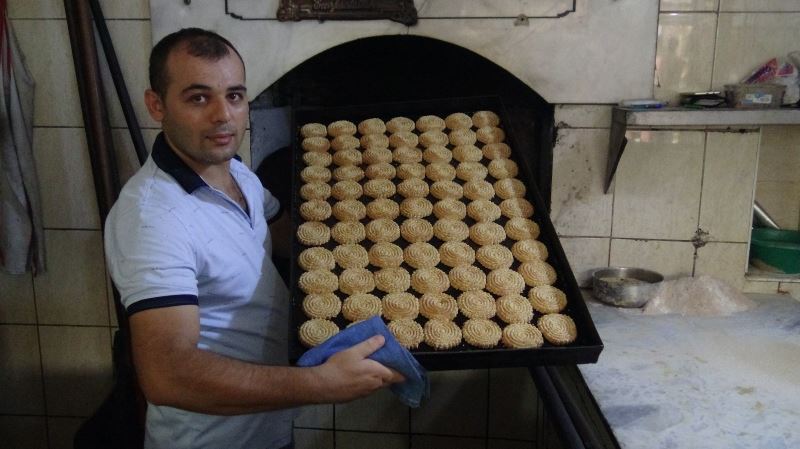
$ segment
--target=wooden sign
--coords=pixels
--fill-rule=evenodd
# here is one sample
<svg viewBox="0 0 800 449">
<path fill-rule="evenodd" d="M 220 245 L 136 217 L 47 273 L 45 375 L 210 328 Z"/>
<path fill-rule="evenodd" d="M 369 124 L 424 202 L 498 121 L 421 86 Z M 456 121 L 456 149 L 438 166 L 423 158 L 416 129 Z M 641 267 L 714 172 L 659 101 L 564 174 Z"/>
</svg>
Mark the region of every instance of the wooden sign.
<svg viewBox="0 0 800 449">
<path fill-rule="evenodd" d="M 375 20 L 386 19 L 402 23 L 406 25 L 414 25 L 417 21 L 417 12 L 412 0 L 281 0 L 277 13 L 277 18 L 281 21 L 320 20 Z"/>
</svg>

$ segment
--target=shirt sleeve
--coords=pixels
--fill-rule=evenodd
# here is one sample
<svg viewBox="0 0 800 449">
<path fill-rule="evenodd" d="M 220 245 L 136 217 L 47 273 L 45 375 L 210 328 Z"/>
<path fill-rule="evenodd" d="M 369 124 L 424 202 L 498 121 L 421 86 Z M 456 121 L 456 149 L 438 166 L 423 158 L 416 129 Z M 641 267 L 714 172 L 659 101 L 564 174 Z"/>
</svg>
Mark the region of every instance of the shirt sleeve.
<svg viewBox="0 0 800 449">
<path fill-rule="evenodd" d="M 270 191 L 264 188 L 264 212 L 265 218 L 269 223 L 274 219 L 279 218 L 281 210 L 281 205 L 278 199 L 270 193 Z"/>
</svg>

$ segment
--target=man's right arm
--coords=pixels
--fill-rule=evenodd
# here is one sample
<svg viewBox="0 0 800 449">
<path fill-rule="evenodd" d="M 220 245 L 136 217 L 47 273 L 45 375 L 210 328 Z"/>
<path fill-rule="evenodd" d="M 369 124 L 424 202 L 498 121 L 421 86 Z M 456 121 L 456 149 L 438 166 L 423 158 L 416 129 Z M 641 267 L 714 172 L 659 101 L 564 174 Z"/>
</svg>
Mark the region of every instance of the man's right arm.
<svg viewBox="0 0 800 449">
<path fill-rule="evenodd" d="M 392 383 L 404 380 L 400 374 L 366 357 L 384 345 L 383 336 L 376 336 L 333 356 L 324 365 L 308 368 L 266 366 L 249 363 L 226 357 L 198 348 L 199 319 L 197 306 L 184 305 L 139 311 L 130 316 L 134 362 L 142 389 L 149 402 L 208 414 L 227 415 L 249 413 L 317 403 L 346 402 L 369 394 Z"/>
</svg>

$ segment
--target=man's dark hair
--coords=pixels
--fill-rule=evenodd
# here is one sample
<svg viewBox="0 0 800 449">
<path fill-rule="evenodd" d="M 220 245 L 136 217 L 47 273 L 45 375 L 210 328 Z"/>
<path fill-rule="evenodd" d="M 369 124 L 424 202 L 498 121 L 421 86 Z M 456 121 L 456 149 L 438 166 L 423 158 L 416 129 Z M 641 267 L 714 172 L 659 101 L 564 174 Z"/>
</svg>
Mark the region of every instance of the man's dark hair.
<svg viewBox="0 0 800 449">
<path fill-rule="evenodd" d="M 149 78 L 151 89 L 161 97 L 165 96 L 169 81 L 166 66 L 166 62 L 170 53 L 181 46 L 185 46 L 188 53 L 193 56 L 214 61 L 221 59 L 229 55 L 231 48 L 243 63 L 242 57 L 233 45 L 226 39 L 214 32 L 198 28 L 185 28 L 168 35 L 161 39 L 154 47 L 151 52 L 149 62 Z"/>
</svg>

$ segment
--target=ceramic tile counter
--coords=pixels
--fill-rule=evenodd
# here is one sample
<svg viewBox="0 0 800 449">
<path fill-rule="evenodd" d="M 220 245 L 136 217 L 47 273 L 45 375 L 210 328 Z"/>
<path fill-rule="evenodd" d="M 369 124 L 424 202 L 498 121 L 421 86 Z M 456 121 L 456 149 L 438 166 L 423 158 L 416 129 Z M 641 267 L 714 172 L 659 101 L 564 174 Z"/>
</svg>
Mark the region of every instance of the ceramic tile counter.
<svg viewBox="0 0 800 449">
<path fill-rule="evenodd" d="M 644 316 L 637 310 L 618 309 L 587 299 L 590 311 L 605 346 L 597 364 L 580 366 L 581 371 L 622 448 L 784 449 L 800 448 L 800 303 L 788 297 L 768 296 L 753 296 L 759 306 L 751 310 L 726 317 L 685 317 L 678 315 Z"/>
</svg>

